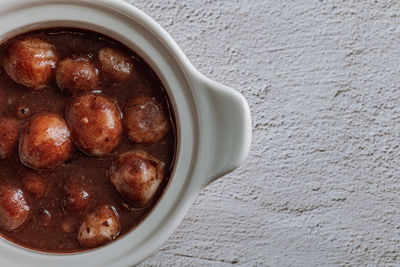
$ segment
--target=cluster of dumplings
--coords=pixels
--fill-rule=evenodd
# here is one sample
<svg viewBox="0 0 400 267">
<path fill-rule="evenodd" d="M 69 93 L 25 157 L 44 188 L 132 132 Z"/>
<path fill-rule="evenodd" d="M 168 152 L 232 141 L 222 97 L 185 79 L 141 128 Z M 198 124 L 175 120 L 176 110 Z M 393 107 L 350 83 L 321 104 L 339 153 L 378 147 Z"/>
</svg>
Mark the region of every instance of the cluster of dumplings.
<svg viewBox="0 0 400 267">
<path fill-rule="evenodd" d="M 109 83 L 122 83 L 128 79 L 135 69 L 130 57 L 109 47 L 101 48 L 97 54 L 97 64 L 93 63 L 92 58 L 86 56 L 59 58 L 56 48 L 46 40 L 35 37 L 26 37 L 11 44 L 1 60 L 1 66 L 10 78 L 33 92 L 44 90 L 54 81 L 62 93 L 73 97 L 65 111 L 65 116 L 49 113 L 36 114 L 23 123 L 15 119 L 0 117 L 0 158 L 5 159 L 11 157 L 17 149 L 20 161 L 30 168 L 21 175 L 22 188 L 6 183 L 0 184 L 0 227 L 9 231 L 18 231 L 28 222 L 32 208 L 26 197 L 27 193 L 36 198 L 41 198 L 45 193 L 47 173 L 71 159 L 77 149 L 91 157 L 105 157 L 110 155 L 122 141 L 124 131 L 131 142 L 145 144 L 158 142 L 164 138 L 171 129 L 169 121 L 160 103 L 152 96 L 143 95 L 130 99 L 122 112 L 113 100 L 102 94 L 94 93 L 99 87 L 100 77 L 104 77 Z M 108 173 L 111 182 L 119 193 L 135 207 L 144 207 L 150 203 L 160 185 L 165 173 L 164 163 L 143 149 L 136 149 L 115 156 L 112 166 Z M 103 205 L 88 211 L 91 195 L 80 181 L 71 177 L 64 186 L 65 194 L 62 205 L 64 213 L 86 213 L 77 236 L 79 243 L 84 247 L 95 247 L 112 240 L 119 234 L 121 227 L 116 209 L 111 205 Z M 41 221 L 45 226 L 52 217 L 46 210 Z M 62 225 L 67 232 L 70 227 Z"/>
</svg>

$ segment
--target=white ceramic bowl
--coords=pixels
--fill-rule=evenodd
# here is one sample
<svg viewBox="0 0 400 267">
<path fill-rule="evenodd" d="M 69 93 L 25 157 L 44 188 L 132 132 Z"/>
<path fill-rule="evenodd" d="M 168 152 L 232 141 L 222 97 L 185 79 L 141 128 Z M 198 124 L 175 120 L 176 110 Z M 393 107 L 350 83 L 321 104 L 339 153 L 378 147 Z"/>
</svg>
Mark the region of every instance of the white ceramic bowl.
<svg viewBox="0 0 400 267">
<path fill-rule="evenodd" d="M 116 241 L 106 246 L 86 252 L 70 254 L 49 254 L 33 251 L 20 247 L 1 238 L 0 243 L 0 266 L 127 266 L 131 266 L 141 261 L 163 243 L 179 224 L 198 192 L 205 186 L 214 180 L 239 166 L 247 156 L 251 140 L 251 126 L 250 113 L 245 99 L 236 91 L 210 80 L 202 75 L 193 67 L 177 45 L 166 32 L 156 22 L 139 10 L 121 0 L 110 1 L 104 0 L 89 1 L 85 0 L 1 0 L 0 5 L 0 41 L 31 30 L 52 27 L 78 27 L 103 33 L 123 43 L 139 53 L 151 66 L 163 83 L 171 99 L 176 116 L 178 141 L 176 162 L 169 185 L 156 206 L 151 212 L 133 231 Z"/>
</svg>

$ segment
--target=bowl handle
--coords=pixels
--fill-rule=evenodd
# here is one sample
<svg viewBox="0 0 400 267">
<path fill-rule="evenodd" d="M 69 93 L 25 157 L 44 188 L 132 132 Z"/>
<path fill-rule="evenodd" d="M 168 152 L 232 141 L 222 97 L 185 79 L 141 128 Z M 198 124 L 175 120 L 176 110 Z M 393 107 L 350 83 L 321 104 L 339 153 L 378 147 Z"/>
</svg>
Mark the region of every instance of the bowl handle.
<svg viewBox="0 0 400 267">
<path fill-rule="evenodd" d="M 205 175 L 202 181 L 202 188 L 216 179 L 232 171 L 241 165 L 247 157 L 250 148 L 251 140 L 251 120 L 249 107 L 245 99 L 240 93 L 233 89 L 209 79 L 203 75 L 199 74 L 197 79 L 198 83 L 195 92 L 198 102 L 199 116 L 200 120 L 201 144 L 200 150 L 202 151 L 201 158 L 204 164 L 202 164 Z"/>
</svg>

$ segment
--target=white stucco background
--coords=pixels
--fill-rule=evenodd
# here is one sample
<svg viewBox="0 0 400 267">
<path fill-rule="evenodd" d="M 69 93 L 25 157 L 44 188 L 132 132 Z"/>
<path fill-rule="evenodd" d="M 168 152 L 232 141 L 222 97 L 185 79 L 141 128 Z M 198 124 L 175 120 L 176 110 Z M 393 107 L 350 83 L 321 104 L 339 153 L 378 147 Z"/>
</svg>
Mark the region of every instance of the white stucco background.
<svg viewBox="0 0 400 267">
<path fill-rule="evenodd" d="M 400 1 L 342 1 L 214 0 L 182 0 L 178 1 L 156 0 L 129 0 L 133 4 L 147 13 L 167 29 L 197 68 L 209 77 L 238 90 L 247 98 L 252 112 L 253 124 L 253 143 L 249 158 L 243 166 L 208 186 L 198 197 L 181 225 L 163 246 L 140 266 L 400 266 Z"/>
</svg>

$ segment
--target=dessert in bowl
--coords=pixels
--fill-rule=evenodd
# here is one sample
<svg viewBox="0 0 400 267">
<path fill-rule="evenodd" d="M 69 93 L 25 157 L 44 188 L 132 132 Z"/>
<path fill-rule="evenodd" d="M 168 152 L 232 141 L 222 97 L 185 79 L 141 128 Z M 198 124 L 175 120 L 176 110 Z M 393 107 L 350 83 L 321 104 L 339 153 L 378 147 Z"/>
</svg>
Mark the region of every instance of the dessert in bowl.
<svg viewBox="0 0 400 267">
<path fill-rule="evenodd" d="M 121 1 L 6 1 L 0 4 L 2 26 L 0 33 L 3 47 L 2 74 L 6 94 L 7 110 L 3 117 L 14 122 L 4 124 L 21 131 L 13 143 L 18 149 L 9 148 L 8 157 L 14 158 L 15 166 L 7 165 L 5 194 L 18 199 L 19 215 L 7 221 L 11 227 L 3 229 L 0 252 L 2 263 L 24 266 L 69 266 L 75 264 L 82 266 L 96 266 L 100 265 L 128 266 L 140 262 L 162 243 L 178 225 L 197 193 L 210 182 L 240 165 L 248 153 L 251 134 L 250 114 L 245 99 L 234 90 L 209 80 L 194 69 L 177 45 L 161 27 L 139 10 Z M 23 68 L 22 72 L 13 66 L 21 53 L 40 54 L 42 62 L 30 62 L 30 68 Z M 18 239 L 19 234 L 30 229 L 39 234 L 31 240 L 53 240 L 50 246 L 25 243 L 27 238 Z M 68 239 L 46 238 L 46 227 L 54 227 L 54 235 Z M 17 101 L 8 100 L 12 95 Z"/>
</svg>

